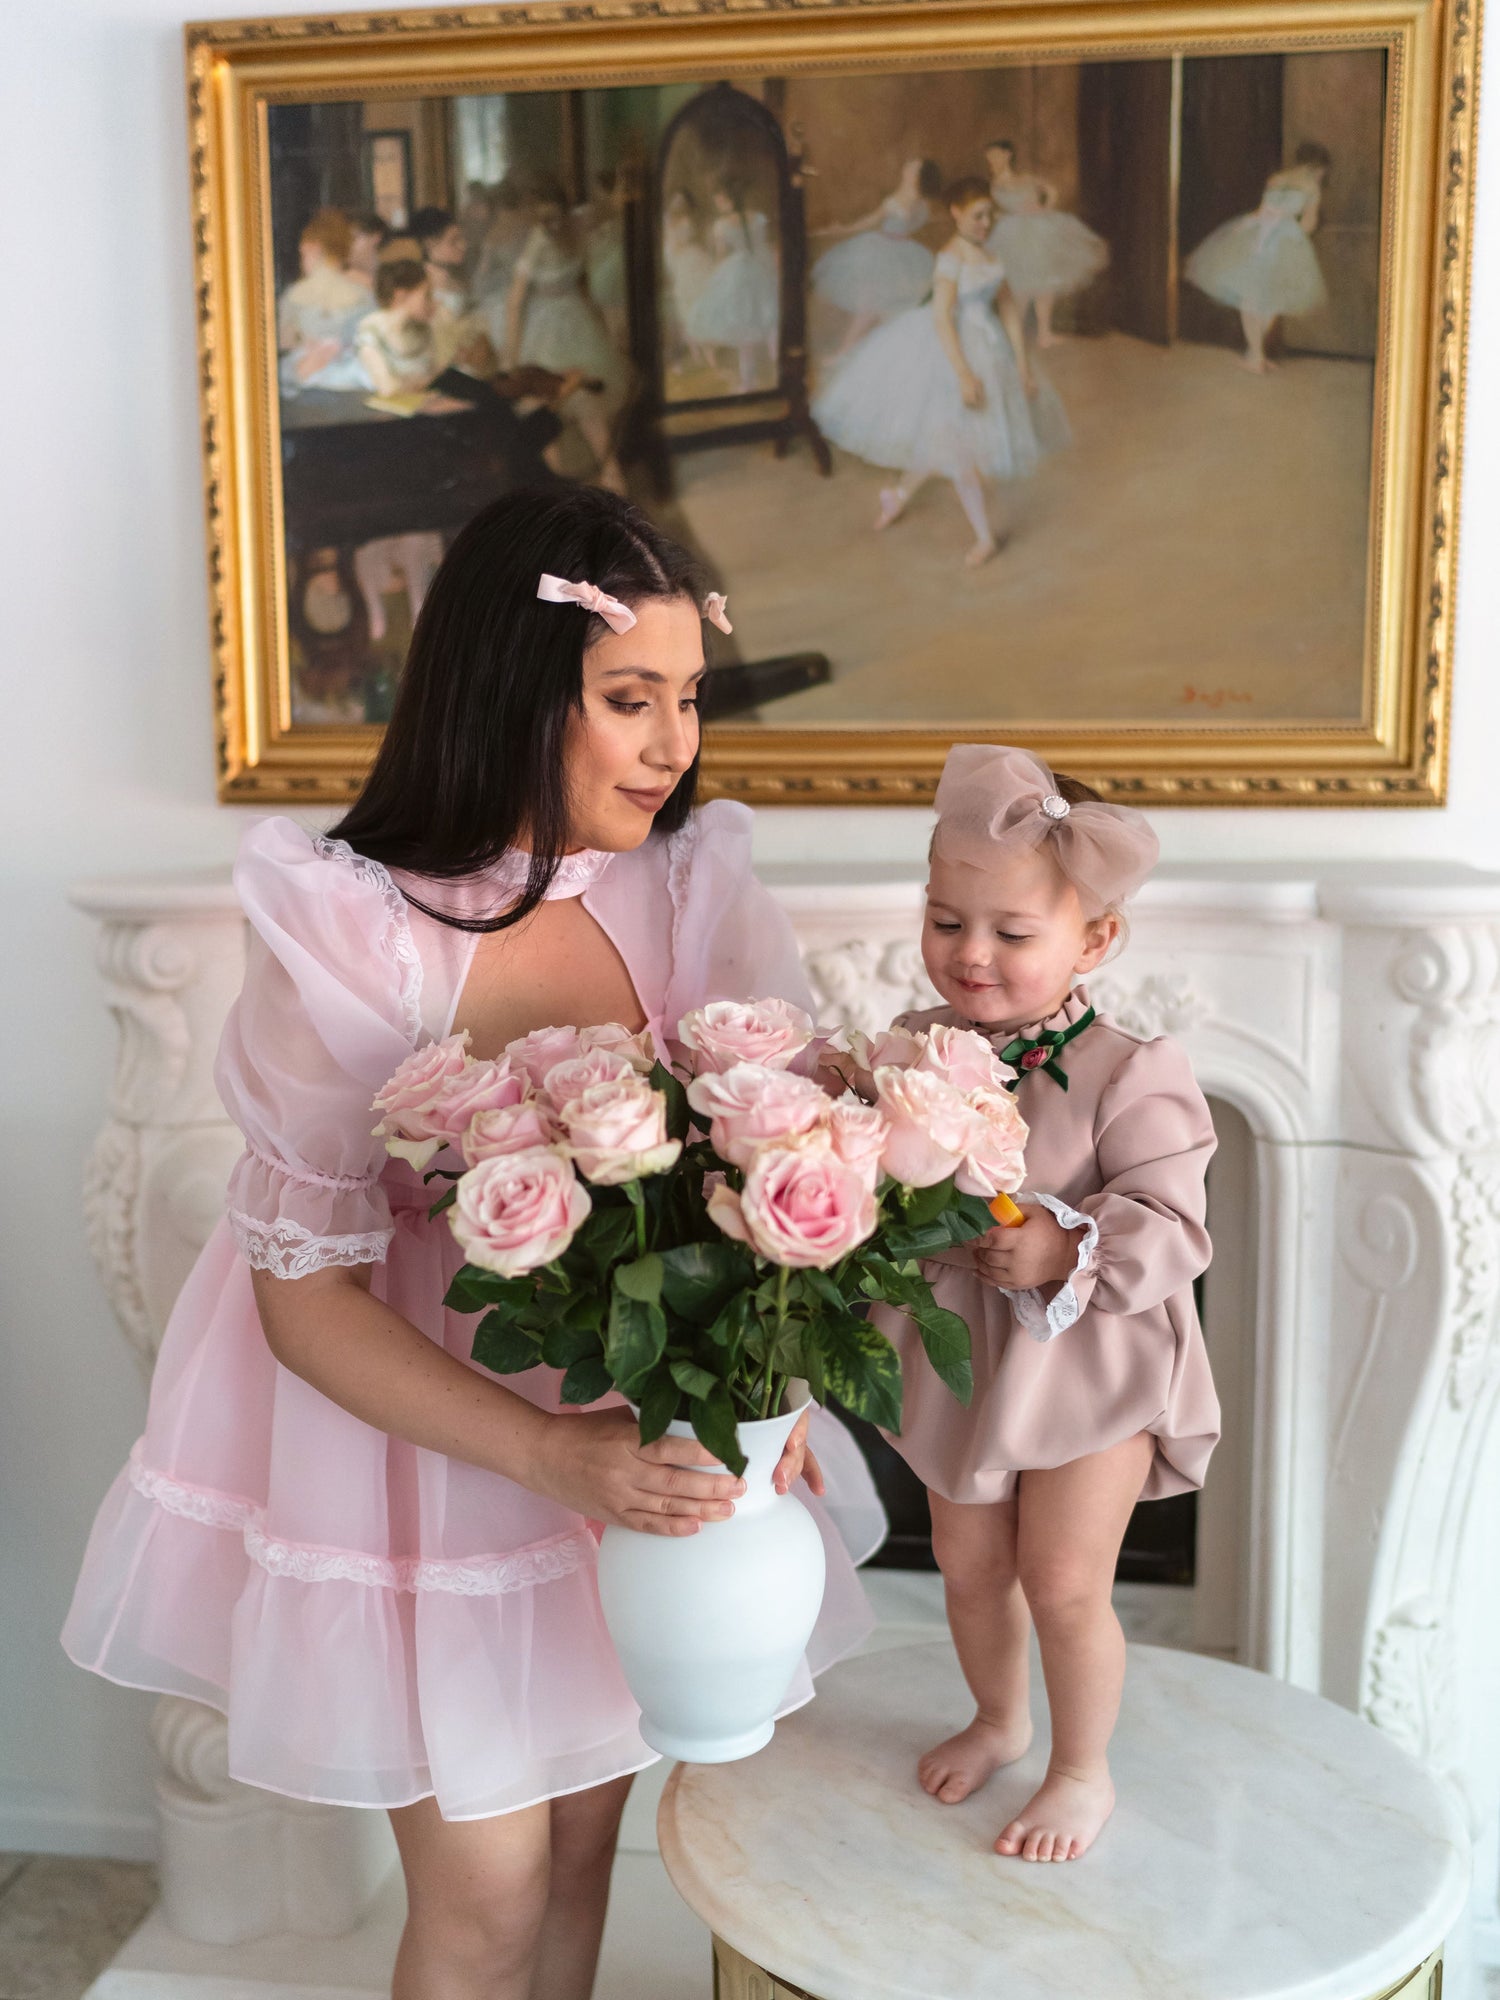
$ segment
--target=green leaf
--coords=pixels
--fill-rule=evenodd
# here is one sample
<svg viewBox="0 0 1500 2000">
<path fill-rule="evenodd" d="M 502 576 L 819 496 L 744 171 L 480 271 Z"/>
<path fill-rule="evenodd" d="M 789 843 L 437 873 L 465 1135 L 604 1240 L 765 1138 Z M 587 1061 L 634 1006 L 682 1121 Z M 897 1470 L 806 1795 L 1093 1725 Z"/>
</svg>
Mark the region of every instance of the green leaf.
<svg viewBox="0 0 1500 2000">
<path fill-rule="evenodd" d="M 734 1409 L 727 1387 L 716 1381 L 706 1395 L 693 1397 L 690 1403 L 690 1416 L 695 1434 L 700 1442 L 733 1473 L 742 1475 L 748 1462 L 739 1447 Z"/>
<path fill-rule="evenodd" d="M 640 1437 L 643 1445 L 654 1442 L 666 1433 L 668 1426 L 676 1417 L 681 1398 L 681 1394 L 669 1371 L 662 1369 L 653 1374 L 642 1390 L 639 1398 L 640 1418 Z"/>
<path fill-rule="evenodd" d="M 902 1195 L 902 1209 L 905 1222 L 909 1227 L 918 1228 L 937 1219 L 948 1207 L 954 1195 L 954 1178 L 950 1176 L 944 1180 L 929 1187 L 913 1189 Z"/>
<path fill-rule="evenodd" d="M 455 1204 L 457 1195 L 457 1188 L 453 1185 L 440 1198 L 430 1205 L 428 1212 L 428 1220 L 433 1220 Z"/>
<path fill-rule="evenodd" d="M 715 1389 L 723 1386 L 719 1378 L 708 1370 L 683 1357 L 673 1357 L 669 1364 L 672 1378 L 684 1393 L 695 1399 L 705 1399 L 711 1397 Z"/>
<path fill-rule="evenodd" d="M 615 1270 L 613 1281 L 615 1287 L 629 1299 L 648 1305 L 656 1305 L 661 1301 L 663 1286 L 663 1259 L 653 1251 Z"/>
<path fill-rule="evenodd" d="M 542 1341 L 542 1358 L 549 1367 L 568 1369 L 591 1355 L 604 1367 L 598 1326 L 571 1324 L 565 1318 L 547 1329 Z"/>
<path fill-rule="evenodd" d="M 966 1323 L 957 1315 L 937 1305 L 930 1285 L 917 1269 L 900 1269 L 877 1258 L 868 1262 L 863 1280 L 866 1292 L 901 1309 L 915 1322 L 934 1370 L 964 1406 L 970 1402 L 973 1390 L 970 1335 Z"/>
<path fill-rule="evenodd" d="M 662 1253 L 659 1261 L 662 1269 L 661 1298 L 669 1311 L 699 1326 L 710 1326 L 730 1302 L 753 1284 L 755 1272 L 753 1255 L 743 1246 L 728 1241 L 689 1243 Z"/>
<path fill-rule="evenodd" d="M 952 1243 L 956 1246 L 985 1234 L 996 1226 L 995 1219 L 987 1201 L 982 1197 L 969 1194 L 957 1194 L 945 1217 Z"/>
<path fill-rule="evenodd" d="M 535 1281 L 530 1277 L 509 1279 L 467 1264 L 456 1271 L 443 1301 L 452 1310 L 463 1313 L 476 1312 L 491 1306 L 503 1306 L 517 1313 L 531 1305 L 536 1293 Z"/>
<path fill-rule="evenodd" d="M 606 1207 L 600 1206 L 596 1197 L 596 1206 L 575 1239 L 575 1247 L 581 1246 L 597 1275 L 604 1276 L 615 1262 L 633 1248 L 635 1241 L 635 1224 L 633 1212 L 628 1203 Z"/>
<path fill-rule="evenodd" d="M 691 1112 L 684 1084 L 657 1060 L 650 1072 L 648 1080 L 653 1088 L 661 1092 L 666 1100 L 666 1120 L 668 1137 L 686 1141 L 691 1123 Z"/>
<path fill-rule="evenodd" d="M 917 1228 L 911 1228 L 899 1223 L 893 1223 L 880 1233 L 879 1242 L 894 1259 L 931 1257 L 953 1246 L 954 1239 L 945 1217 Z"/>
<path fill-rule="evenodd" d="M 848 1302 L 842 1288 L 827 1272 L 809 1267 L 797 1273 L 796 1280 L 805 1293 L 810 1293 L 818 1300 L 833 1309 L 836 1314 L 847 1311 Z"/>
<path fill-rule="evenodd" d="M 617 1287 L 612 1293 L 604 1354 L 612 1378 L 625 1394 L 635 1396 L 644 1378 L 661 1360 L 667 1341 L 667 1323 L 659 1305 L 632 1298 Z"/>
<path fill-rule="evenodd" d="M 577 1405 L 591 1403 L 609 1392 L 613 1385 L 602 1358 L 596 1354 L 581 1357 L 568 1368 L 560 1388 L 560 1400 L 565 1404 Z"/>
<path fill-rule="evenodd" d="M 540 1343 L 535 1333 L 516 1324 L 515 1319 L 502 1309 L 489 1313 L 476 1328 L 471 1351 L 473 1359 L 497 1375 L 523 1372 L 537 1365 L 542 1358 Z"/>
<path fill-rule="evenodd" d="M 902 1391 L 899 1359 L 888 1340 L 866 1322 L 852 1317 L 842 1320 L 821 1322 L 819 1333 L 827 1389 L 856 1414 L 890 1432 L 899 1434 L 902 1416 Z"/>
<path fill-rule="evenodd" d="M 812 1398 L 820 1404 L 826 1403 L 828 1391 L 822 1348 L 818 1345 L 815 1328 L 810 1334 L 804 1349 L 804 1372 Z"/>
</svg>

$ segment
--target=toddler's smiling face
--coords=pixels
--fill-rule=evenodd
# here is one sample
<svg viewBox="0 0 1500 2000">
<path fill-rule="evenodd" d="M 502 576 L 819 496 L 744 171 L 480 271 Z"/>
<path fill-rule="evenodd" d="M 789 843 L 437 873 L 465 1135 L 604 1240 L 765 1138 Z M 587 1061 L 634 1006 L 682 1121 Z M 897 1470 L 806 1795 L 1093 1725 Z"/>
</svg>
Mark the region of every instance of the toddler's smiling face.
<svg viewBox="0 0 1500 2000">
<path fill-rule="evenodd" d="M 923 960 L 942 999 L 967 1019 L 984 1028 L 1013 1030 L 1045 1019 L 1058 1010 L 1074 982 L 1101 963 L 1118 935 L 1118 920 L 1111 915 L 1087 919 L 1076 891 L 1045 851 L 1037 850 L 985 869 L 932 855 L 922 936 Z"/>
</svg>

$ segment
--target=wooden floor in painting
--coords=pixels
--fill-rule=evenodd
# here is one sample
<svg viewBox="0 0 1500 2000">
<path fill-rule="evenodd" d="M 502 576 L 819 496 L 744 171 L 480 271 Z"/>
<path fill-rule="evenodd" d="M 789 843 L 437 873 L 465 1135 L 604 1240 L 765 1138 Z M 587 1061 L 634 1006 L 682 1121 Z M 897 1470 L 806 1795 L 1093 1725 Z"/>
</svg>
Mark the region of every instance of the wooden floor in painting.
<svg viewBox="0 0 1500 2000">
<path fill-rule="evenodd" d="M 1069 415 L 1074 441 L 1027 482 L 990 491 L 992 520 L 1010 539 L 981 571 L 962 567 L 970 537 L 952 487 L 938 479 L 925 486 L 902 521 L 880 536 L 870 529 L 886 474 L 837 452 L 833 478 L 820 479 L 803 444 L 778 462 L 766 444 L 717 449 L 679 459 L 676 516 L 720 567 L 732 596 L 739 657 L 751 660 L 815 647 L 831 658 L 833 681 L 767 706 L 759 719 L 782 726 L 1121 719 L 1142 723 L 1271 725 L 1317 719 L 1358 720 L 1364 620 L 1372 370 L 1368 363 L 1292 356 L 1269 378 L 1246 374 L 1227 350 L 1185 344 L 1166 350 L 1117 335 L 1067 341 L 1044 358 Z"/>
</svg>

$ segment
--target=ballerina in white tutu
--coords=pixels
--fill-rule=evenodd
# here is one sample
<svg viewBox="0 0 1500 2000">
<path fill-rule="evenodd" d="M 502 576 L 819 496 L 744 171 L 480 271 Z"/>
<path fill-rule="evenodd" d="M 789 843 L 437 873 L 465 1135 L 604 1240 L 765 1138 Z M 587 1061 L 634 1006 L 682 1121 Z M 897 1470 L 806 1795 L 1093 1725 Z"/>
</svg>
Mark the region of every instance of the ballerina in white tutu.
<svg viewBox="0 0 1500 2000">
<path fill-rule="evenodd" d="M 667 201 L 662 226 L 663 258 L 668 282 L 672 326 L 678 349 L 687 351 L 691 360 L 699 366 L 712 367 L 712 354 L 687 338 L 687 321 L 714 270 L 714 259 L 701 240 L 698 207 L 689 191 L 678 188 Z"/>
<path fill-rule="evenodd" d="M 575 424 L 597 461 L 597 483 L 616 493 L 625 492 L 625 478 L 614 449 L 613 428 L 629 384 L 629 363 L 611 341 L 601 311 L 585 289 L 585 254 L 561 187 L 543 186 L 535 205 L 535 225 L 516 264 L 507 301 L 506 368 L 532 363 L 565 375 L 578 370 L 603 385 L 599 390 L 577 387 L 559 401 L 558 412 Z"/>
<path fill-rule="evenodd" d="M 872 211 L 853 222 L 818 231 L 821 236 L 838 235 L 843 239 L 822 254 L 811 269 L 812 290 L 851 316 L 835 358 L 845 355 L 883 318 L 900 309 L 920 303 L 930 291 L 935 260 L 931 251 L 913 239 L 931 218 L 931 203 L 941 191 L 940 171 L 932 160 L 913 156 L 904 163 L 897 188 Z"/>
<path fill-rule="evenodd" d="M 988 248 L 1005 266 L 1008 282 L 1024 313 L 1029 305 L 1036 314 L 1037 343 L 1042 349 L 1058 344 L 1052 317 L 1056 300 L 1083 289 L 1109 263 L 1109 245 L 1075 215 L 1057 208 L 1057 190 L 1041 177 L 1016 171 L 1016 148 L 1009 139 L 998 139 L 984 148 L 991 193 L 997 210 Z"/>
<path fill-rule="evenodd" d="M 1185 265 L 1185 277 L 1209 296 L 1239 311 L 1246 346 L 1240 365 L 1262 376 L 1273 369 L 1264 348 L 1279 317 L 1309 313 L 1325 302 L 1327 291 L 1311 237 L 1319 224 L 1322 193 L 1331 163 L 1329 152 L 1314 141 L 1297 147 L 1293 165 L 1269 177 L 1258 210 L 1235 218 L 1213 231 L 1195 250 Z"/>
<path fill-rule="evenodd" d="M 971 568 L 984 563 L 999 546 L 988 515 L 983 481 L 1014 481 L 1033 471 L 1044 452 L 1067 442 L 1067 422 L 1055 391 L 1033 369 L 1025 351 L 1021 313 L 1001 265 L 986 249 L 996 214 L 985 182 L 971 176 L 956 183 L 944 196 L 956 232 L 936 260 L 932 302 L 911 307 L 868 334 L 812 408 L 824 436 L 875 466 L 898 469 L 898 483 L 882 491 L 875 527 L 884 531 L 904 513 L 921 484 L 935 474 L 951 480 L 976 539 L 964 559 Z"/>
<path fill-rule="evenodd" d="M 738 189 L 725 180 L 715 187 L 713 201 L 716 212 L 710 235 L 716 263 L 712 272 L 687 314 L 685 328 L 687 338 L 703 350 L 729 346 L 737 352 L 739 393 L 752 393 L 757 386 L 757 362 L 763 351 L 775 380 L 779 326 L 779 289 L 776 259 L 771 247 L 769 221 L 761 211 L 744 207 Z"/>
</svg>

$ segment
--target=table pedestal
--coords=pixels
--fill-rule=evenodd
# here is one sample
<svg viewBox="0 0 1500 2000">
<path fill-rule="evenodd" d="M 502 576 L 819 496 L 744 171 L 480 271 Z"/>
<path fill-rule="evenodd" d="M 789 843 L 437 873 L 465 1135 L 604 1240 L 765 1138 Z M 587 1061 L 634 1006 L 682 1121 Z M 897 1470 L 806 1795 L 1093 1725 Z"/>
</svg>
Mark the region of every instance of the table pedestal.
<svg viewBox="0 0 1500 2000">
<path fill-rule="evenodd" d="M 713 2000 L 822 2000 L 822 1996 L 807 1993 L 802 1987 L 787 1985 L 716 1937 L 713 1942 L 714 1960 Z M 1371 1996 L 1359 1996 L 1357 2000 L 1442 2000 L 1442 1950 L 1437 1950 L 1406 1979 Z"/>
</svg>

